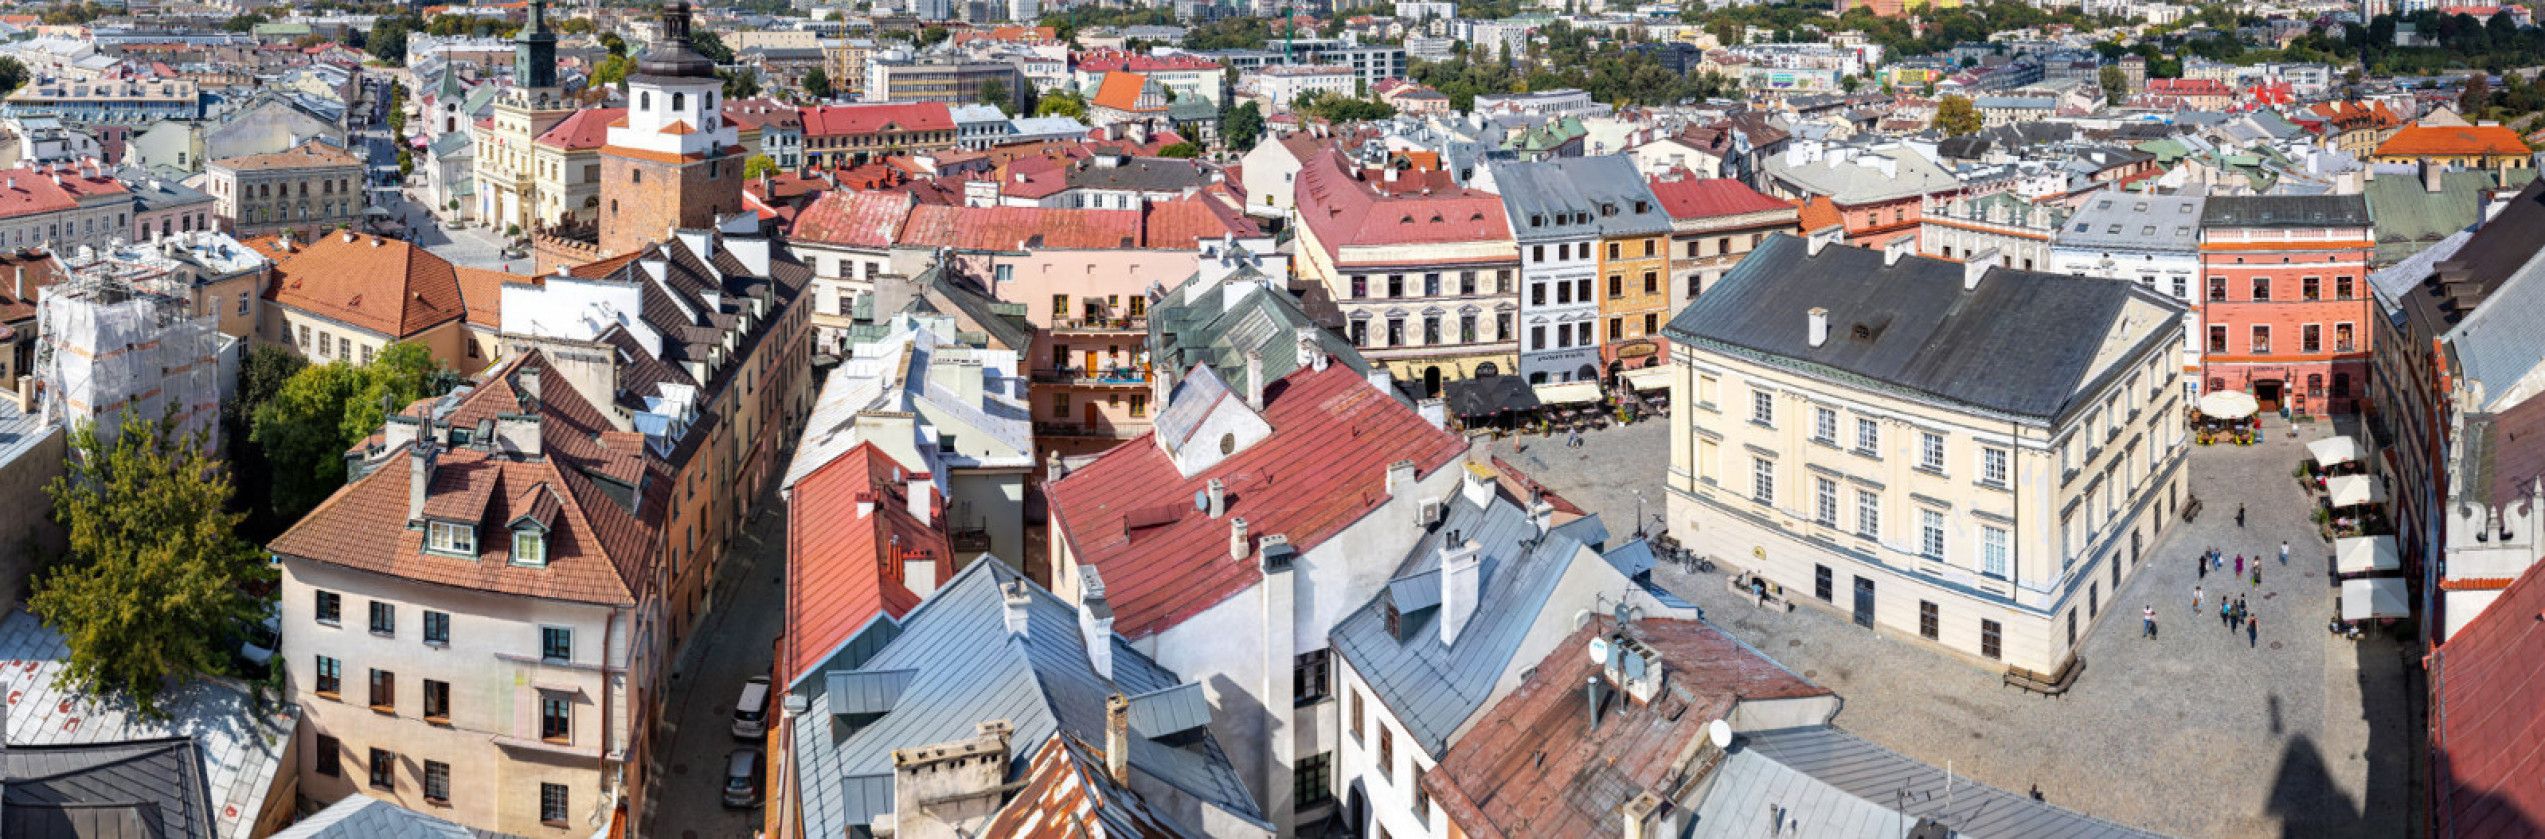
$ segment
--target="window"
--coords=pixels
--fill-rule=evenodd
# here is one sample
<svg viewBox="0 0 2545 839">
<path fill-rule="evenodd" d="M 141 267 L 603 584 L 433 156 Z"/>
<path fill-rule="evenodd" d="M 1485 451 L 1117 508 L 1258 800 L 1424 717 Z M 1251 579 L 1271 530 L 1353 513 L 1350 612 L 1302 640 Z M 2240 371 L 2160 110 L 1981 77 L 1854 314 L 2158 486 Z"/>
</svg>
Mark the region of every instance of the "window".
<svg viewBox="0 0 2545 839">
<path fill-rule="evenodd" d="M 1607 255 L 1608 259 L 1615 260 L 1620 258 L 1620 245 L 1616 242 L 1609 242 L 1607 245 Z"/>
<path fill-rule="evenodd" d="M 1940 512 L 1932 510 L 1920 510 L 1920 555 L 1925 559 L 1941 561 L 1944 557 L 1945 543 L 1945 532 L 1944 515 Z"/>
<path fill-rule="evenodd" d="M 1607 294 L 1611 299 L 1623 296 L 1622 275 L 1611 274 L 1607 278 Z"/>
<path fill-rule="evenodd" d="M 436 521 L 428 523 L 428 550 L 442 554 L 475 557 L 474 527 L 470 525 Z"/>
<path fill-rule="evenodd" d="M 2252 293 L 2251 300 L 2258 302 L 2268 302 L 2271 298 L 2271 280 L 2267 277 L 2255 277 L 2252 282 Z"/>
<path fill-rule="evenodd" d="M 1462 296 L 1471 296 L 1477 294 L 1477 271 L 1462 271 L 1459 277 L 1458 293 Z"/>
<path fill-rule="evenodd" d="M 1459 324 L 1459 343 L 1473 343 L 1478 340 L 1477 329 L 1478 323 L 1476 315 L 1469 313 L 1460 315 Z"/>
<path fill-rule="evenodd" d="M 1352 739 L 1357 743 L 1366 741 L 1362 711 L 1363 702 L 1358 692 L 1346 690 L 1344 712 Z"/>
<path fill-rule="evenodd" d="M 1395 317 L 1387 318 L 1386 327 L 1386 346 L 1402 346 L 1405 342 L 1404 319 Z"/>
<path fill-rule="evenodd" d="M 1754 458 L 1753 483 L 1753 498 L 1758 502 L 1772 505 L 1774 501 L 1774 462 L 1765 458 Z"/>
<path fill-rule="evenodd" d="M 1297 797 L 1298 807 L 1304 809 L 1324 805 L 1331 802 L 1331 772 L 1332 752 L 1325 752 L 1300 759 L 1294 769 L 1294 793 Z"/>
<path fill-rule="evenodd" d="M 567 819 L 568 799 L 568 788 L 565 784 L 547 783 L 540 783 L 540 818 L 543 823 L 553 826 L 563 826 Z"/>
<path fill-rule="evenodd" d="M 323 697 L 331 699 L 339 699 L 341 687 L 341 662 L 337 659 L 327 656 L 321 655 L 315 657 L 314 677 L 315 679 L 314 692 Z"/>
<path fill-rule="evenodd" d="M 1943 472 L 1945 457 L 1943 435 L 1921 431 L 1920 436 L 1920 456 L 1918 468 L 1932 472 Z"/>
<path fill-rule="evenodd" d="M 572 629 L 563 627 L 540 627 L 542 659 L 558 661 L 569 661 L 573 658 Z"/>
<path fill-rule="evenodd" d="M 1836 527 L 1838 518 L 1838 498 L 1836 481 L 1825 477 L 1815 477 L 1815 521 L 1823 526 Z"/>
<path fill-rule="evenodd" d="M 1878 538 L 1880 530 L 1880 496 L 1873 491 L 1859 489 L 1856 494 L 1857 502 L 1857 534 L 1866 538 Z"/>
<path fill-rule="evenodd" d="M 439 804 L 449 804 L 449 765 L 443 762 L 427 760 L 424 764 L 423 779 L 423 796 L 429 802 Z"/>
<path fill-rule="evenodd" d="M 341 777 L 341 745 L 337 738 L 324 734 L 316 734 L 314 740 L 314 768 L 320 774 L 327 777 Z"/>
<path fill-rule="evenodd" d="M 373 789 L 388 790 L 394 789 L 395 755 L 387 750 L 372 747 L 368 753 L 369 758 L 368 775 L 369 784 Z"/>
<path fill-rule="evenodd" d="M 1697 387 L 1696 400 L 1700 405 L 1711 406 L 1715 403 L 1718 379 L 1710 375 L 1700 375 L 1697 379 Z"/>
<path fill-rule="evenodd" d="M 540 566 L 545 565 L 544 534 L 534 529 L 522 529 L 514 532 L 512 541 L 511 560 L 513 564 Z"/>
<path fill-rule="evenodd" d="M 2207 352 L 2222 354 L 2228 352 L 2228 327 L 2221 325 L 2211 325 L 2208 329 Z"/>
<path fill-rule="evenodd" d="M 2271 351 L 2270 330 L 2269 325 L 2256 325 L 2252 327 L 2250 351 L 2255 354 L 2266 354 Z"/>
<path fill-rule="evenodd" d="M 1425 345 L 1437 345 L 1442 343 L 1441 319 L 1434 315 L 1428 315 L 1423 318 L 1423 336 Z"/>
<path fill-rule="evenodd" d="M 449 715 L 449 683 L 441 681 L 428 679 L 423 681 L 423 716 L 426 720 L 436 722 L 447 722 Z"/>
<path fill-rule="evenodd" d="M 2321 278 L 2309 276 L 2301 278 L 2301 299 L 2305 301 L 2316 301 L 2321 299 Z"/>
<path fill-rule="evenodd" d="M 1294 658 L 1294 703 L 1299 707 L 1321 702 L 1328 698 L 1330 688 L 1329 647 L 1298 655 Z"/>
<path fill-rule="evenodd" d="M 572 717 L 571 700 L 563 695 L 542 691 L 539 700 L 540 723 L 539 732 L 541 739 L 548 742 L 561 744 L 570 742 Z"/>
<path fill-rule="evenodd" d="M 1412 796 L 1412 814 L 1418 823 L 1428 827 L 1430 803 L 1429 795 L 1423 786 L 1424 770 L 1419 764 L 1411 767 L 1409 786 Z"/>
<path fill-rule="evenodd" d="M 2356 352 L 2354 324 L 2346 323 L 2337 323 L 2335 327 L 2335 351 L 2343 353 Z"/>
<path fill-rule="evenodd" d="M 1982 448 L 1981 453 L 1981 484 L 1999 488 L 2006 488 L 2010 483 L 2009 466 L 2009 455 L 2007 450 L 1995 448 Z"/>
<path fill-rule="evenodd" d="M 1994 526 L 1982 525 L 1982 571 L 1985 575 L 2002 579 L 2009 579 L 2009 534 L 2007 530 Z"/>
<path fill-rule="evenodd" d="M 1774 418 L 1773 396 L 1765 390 L 1753 389 L 1753 401 L 1752 422 L 1762 425 L 1772 426 Z"/>
<path fill-rule="evenodd" d="M 1404 279 L 1402 274 L 1391 274 L 1386 277 L 1386 297 L 1391 298 L 1399 298 L 1404 297 Z"/>
<path fill-rule="evenodd" d="M 2225 277 L 2214 276 L 2208 278 L 2207 300 L 2215 302 L 2224 301 L 2228 298 L 2226 288 L 2227 282 Z"/>
<path fill-rule="evenodd" d="M 236 314 L 240 316 L 245 316 L 249 314 L 250 300 L 248 293 L 242 291 L 237 298 L 236 309 Z"/>
<path fill-rule="evenodd" d="M 1376 756 L 1376 770 L 1392 786 L 1395 782 L 1394 771 L 1392 730 L 1382 723 L 1378 728 Z"/>
<path fill-rule="evenodd" d="M 339 625 L 341 617 L 341 596 L 336 593 L 317 589 L 314 593 L 315 601 L 315 620 L 326 625 Z"/>
<path fill-rule="evenodd" d="M 374 711 L 393 712 L 395 707 L 395 673 L 374 668 L 369 671 L 369 705 Z"/>
<path fill-rule="evenodd" d="M 1643 273 L 1643 279 L 1644 293 L 1649 295 L 1659 293 L 1659 282 L 1657 272 L 1648 271 Z"/>
<path fill-rule="evenodd" d="M 369 603 L 369 629 L 373 634 L 393 636 L 395 632 L 395 608 L 393 604 L 376 600 Z"/>
<path fill-rule="evenodd" d="M 1935 602 L 1921 600 L 1919 606 L 1919 632 L 1922 637 L 1929 640 L 1938 640 L 1940 635 L 1940 626 L 1939 607 Z"/>
<path fill-rule="evenodd" d="M 1438 297 L 1441 293 L 1441 275 L 1435 271 L 1423 275 L 1422 281 L 1423 285 L 1423 295 L 1427 297 Z"/>
<path fill-rule="evenodd" d="M 436 611 L 425 611 L 423 617 L 423 640 L 427 645 L 448 646 L 450 639 L 450 614 Z"/>
<path fill-rule="evenodd" d="M 1542 282 L 1530 284 L 1531 299 L 1529 303 L 1533 306 L 1543 306 L 1547 304 L 1546 296 L 1547 284 Z"/>
<path fill-rule="evenodd" d="M 1623 337 L 1624 333 L 1623 318 L 1613 317 L 1608 320 L 1608 329 L 1611 339 L 1615 340 Z"/>
<path fill-rule="evenodd" d="M 1830 408 L 1815 406 L 1813 410 L 1814 417 L 1812 437 L 1813 441 L 1834 445 L 1837 423 L 1836 411 Z"/>
<path fill-rule="evenodd" d="M 2001 628 L 1999 622 L 1982 619 L 1981 626 L 1980 650 L 1983 656 L 1992 660 L 2001 659 Z"/>
<path fill-rule="evenodd" d="M 1827 565 L 1815 565 L 1815 597 L 1825 602 L 1833 601 L 1833 572 Z"/>
<path fill-rule="evenodd" d="M 1879 443 L 1879 426 L 1877 421 L 1869 418 L 1859 418 L 1856 425 L 1856 439 L 1855 450 L 1860 454 L 1873 455 L 1877 454 Z"/>
<path fill-rule="evenodd" d="M 1355 320 L 1350 323 L 1349 334 L 1350 342 L 1357 347 L 1367 346 L 1367 320 Z M 1065 408 L 1061 413 L 1066 414 Z"/>
<path fill-rule="evenodd" d="M 2355 293 L 2354 280 L 2349 276 L 2337 276 L 2335 284 L 2335 294 L 2337 300 L 2348 300 L 2353 299 Z"/>
</svg>

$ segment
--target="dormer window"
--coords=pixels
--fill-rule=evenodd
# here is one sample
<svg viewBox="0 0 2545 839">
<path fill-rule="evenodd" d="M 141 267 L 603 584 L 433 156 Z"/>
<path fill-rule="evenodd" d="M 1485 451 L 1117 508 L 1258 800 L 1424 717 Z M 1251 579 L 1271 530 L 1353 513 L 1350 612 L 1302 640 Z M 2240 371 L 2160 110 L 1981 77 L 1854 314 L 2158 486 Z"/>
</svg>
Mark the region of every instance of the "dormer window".
<svg viewBox="0 0 2545 839">
<path fill-rule="evenodd" d="M 439 554 L 475 558 L 477 550 L 473 525 L 434 521 L 427 524 L 427 551 Z"/>
<path fill-rule="evenodd" d="M 514 531 L 511 552 L 511 562 L 518 565 L 544 566 L 546 562 L 545 541 L 545 534 L 538 530 L 526 528 Z"/>
</svg>

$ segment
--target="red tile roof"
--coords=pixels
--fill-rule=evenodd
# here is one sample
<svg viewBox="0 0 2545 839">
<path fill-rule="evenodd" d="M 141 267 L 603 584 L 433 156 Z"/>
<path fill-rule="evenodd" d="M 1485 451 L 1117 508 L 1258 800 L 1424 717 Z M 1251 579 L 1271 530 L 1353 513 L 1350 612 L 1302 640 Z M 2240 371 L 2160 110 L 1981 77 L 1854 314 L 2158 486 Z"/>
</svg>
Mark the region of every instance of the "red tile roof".
<svg viewBox="0 0 2545 839">
<path fill-rule="evenodd" d="M 2480 615 L 2459 630 L 2430 655 L 2428 673 L 2433 796 L 2430 835 L 2444 839 L 2483 837 L 2534 837 L 2545 831 L 2545 740 L 2545 704 L 2537 700 L 2545 688 L 2545 573 L 2532 566 Z"/>
<path fill-rule="evenodd" d="M 627 108 L 621 107 L 579 110 L 556 124 L 537 138 L 534 143 L 568 151 L 596 150 L 605 145 L 607 128 L 625 116 Z"/>
<path fill-rule="evenodd" d="M 445 418 L 451 427 L 467 426 L 525 409 L 515 374 L 538 369 L 541 458 L 525 460 L 467 446 L 441 452 L 426 507 L 430 515 L 477 505 L 478 554 L 473 559 L 424 553 L 422 530 L 408 527 L 411 472 L 403 446 L 378 468 L 336 492 L 269 545 L 272 552 L 368 572 L 480 591 L 619 606 L 633 605 L 642 591 L 656 527 L 608 496 L 589 476 L 596 473 L 643 486 L 641 507 L 658 512 L 669 505 L 670 474 L 637 452 L 642 443 L 621 438 L 606 443 L 609 422 L 536 350 L 490 372 Z M 510 562 L 509 522 L 553 503 L 544 567 Z M 554 497 L 541 499 L 541 487 Z"/>
<path fill-rule="evenodd" d="M 1813 231 L 1835 226 L 1844 226 L 1844 216 L 1827 196 L 1812 196 L 1799 205 L 1798 222 L 1802 231 L 1807 234 Z"/>
<path fill-rule="evenodd" d="M 1142 110 L 1139 100 L 1148 80 L 1146 76 L 1133 72 L 1107 72 L 1103 77 L 1096 94 L 1089 99 L 1090 105 L 1129 112 Z M 1163 105 L 1144 109 L 1152 111 L 1164 111 Z"/>
<path fill-rule="evenodd" d="M 75 208 L 83 196 L 120 194 L 128 191 L 119 181 L 110 176 L 91 177 L 72 167 L 54 168 L 19 167 L 0 171 L 0 220 L 34 214 L 64 211 Z"/>
<path fill-rule="evenodd" d="M 2235 90 L 2225 83 L 2214 79 L 2149 79 L 2146 83 L 2146 93 L 2167 96 L 2215 96 L 2226 97 L 2235 95 Z"/>
<path fill-rule="evenodd" d="M 1709 179 L 1687 178 L 1673 181 L 1656 178 L 1649 185 L 1666 212 L 1674 219 L 1701 219 L 1794 209 L 1793 204 L 1768 196 L 1736 179 Z"/>
<path fill-rule="evenodd" d="M 1588 726 L 1583 685 L 1600 677 L 1597 665 L 1581 652 L 1595 633 L 1607 633 L 1615 624 L 1601 616 L 1560 642 L 1518 687 L 1477 717 L 1482 721 L 1451 747 L 1422 783 L 1451 820 L 1470 838 L 1614 835 L 1616 812 L 1638 791 L 1663 788 L 1684 765 L 1710 720 L 1724 719 L 1739 702 L 1821 696 L 1829 693 L 1709 625 L 1696 621 L 1656 619 L 1635 623 L 1633 636 L 1661 653 L 1666 675 L 1664 692 L 1648 705 L 1615 698 L 1595 731 Z"/>
<path fill-rule="evenodd" d="M 57 282 L 62 278 L 61 263 L 40 248 L 15 251 L 0 251 L 0 323 L 9 323 L 34 319 L 36 315 L 36 306 L 43 294 L 42 289 Z M 16 282 L 19 271 L 24 271 L 26 294 L 19 295 Z M 18 337 L 33 337 L 32 332 Z"/>
<path fill-rule="evenodd" d="M 2375 153 L 2380 156 L 2528 155 L 2531 151 L 2515 130 L 2500 125 L 2464 126 L 2442 126 L 2412 125 L 2402 128 L 2376 148 Z"/>
<path fill-rule="evenodd" d="M 1081 52 L 1074 57 L 1077 72 L 1107 72 L 1126 71 L 1142 73 L 1168 71 L 1218 71 L 1223 68 L 1220 63 L 1198 55 L 1180 54 L 1162 56 L 1108 49 Z"/>
<path fill-rule="evenodd" d="M 1149 434 L 1121 445 L 1047 488 L 1052 524 L 1079 563 L 1100 569 L 1116 616 L 1115 631 L 1134 640 L 1163 631 L 1258 582 L 1261 573 L 1253 563 L 1229 560 L 1229 519 L 1244 517 L 1255 535 L 1281 534 L 1305 554 L 1368 514 L 1386 500 L 1385 473 L 1390 463 L 1411 459 L 1422 476 L 1457 463 L 1467 448 L 1462 438 L 1432 426 L 1344 364 L 1320 371 L 1305 366 L 1267 387 L 1264 416 L 1272 435 L 1186 479 Z M 1222 480 L 1230 497 L 1224 518 L 1213 519 L 1193 509 L 1192 499 L 1213 478 Z M 1131 528 L 1128 522 L 1160 519 L 1165 521 Z"/>
<path fill-rule="evenodd" d="M 1481 241 L 1510 242 L 1512 234 L 1502 202 L 1498 196 L 1467 189 L 1423 195 L 1383 195 L 1357 174 L 1340 151 L 1323 147 L 1303 163 L 1297 179 L 1297 215 L 1316 235 L 1330 257 L 1338 257 L 1341 247 L 1464 243 Z"/>
<path fill-rule="evenodd" d="M 827 105 L 801 109 L 802 124 L 807 138 L 870 134 L 886 131 L 952 131 L 956 128 L 947 105 L 943 103 L 895 103 L 883 104 Z"/>
<path fill-rule="evenodd" d="M 804 476 L 792 487 L 788 525 L 786 626 L 781 642 L 779 672 L 789 686 L 810 674 L 880 613 L 898 618 L 917 606 L 922 598 L 905 586 L 904 558 L 915 557 L 934 561 L 933 579 L 941 585 L 958 571 L 947 535 L 912 515 L 898 465 L 872 443 L 862 443 Z M 942 496 L 933 499 L 931 521 L 944 522 Z M 870 512 L 859 514 L 860 504 L 872 503 Z"/>
<path fill-rule="evenodd" d="M 721 110 L 727 121 L 733 123 L 743 130 L 757 129 L 765 126 L 800 127 L 802 122 L 799 109 L 794 105 L 782 103 L 766 98 L 759 98 L 727 102 Z"/>
<path fill-rule="evenodd" d="M 295 243 L 290 251 L 282 250 L 278 236 L 251 240 L 247 243 L 274 261 L 273 278 L 264 295 L 267 300 L 398 339 L 413 336 L 441 323 L 463 317 L 469 309 L 457 269 L 441 257 L 407 242 L 370 235 L 328 234 L 308 243 Z M 482 288 L 498 288 L 502 278 L 475 277 L 470 284 Z M 480 308 L 496 306 L 495 301 L 481 301 Z"/>
</svg>

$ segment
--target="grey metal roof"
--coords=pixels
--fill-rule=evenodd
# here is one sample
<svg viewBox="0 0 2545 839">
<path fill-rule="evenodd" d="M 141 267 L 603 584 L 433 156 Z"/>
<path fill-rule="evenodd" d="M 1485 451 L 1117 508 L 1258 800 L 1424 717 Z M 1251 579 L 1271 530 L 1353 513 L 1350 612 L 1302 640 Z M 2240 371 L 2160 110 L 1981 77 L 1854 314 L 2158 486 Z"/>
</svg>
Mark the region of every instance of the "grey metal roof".
<svg viewBox="0 0 2545 839">
<path fill-rule="evenodd" d="M 1735 750 L 1755 753 L 1861 799 L 1877 802 L 1908 800 L 1905 809 L 1910 816 L 1932 818 L 1967 837 L 2062 837 L 2066 839 L 2138 839 L 2157 836 L 1957 777 L 1952 781 L 1949 799 L 1946 793 L 1947 774 L 1941 769 L 1906 757 L 1836 728 L 1823 726 L 1750 733 L 1736 741 Z"/>
<path fill-rule="evenodd" d="M 2365 196 L 2355 195 L 2292 195 L 2214 196 L 2207 199 L 2203 209 L 2202 224 L 2212 227 L 2313 227 L 2317 226 L 2370 227 L 2373 221 Z"/>
<path fill-rule="evenodd" d="M 1777 233 L 1671 321 L 1664 331 L 1672 340 L 1745 352 L 1838 381 L 1860 380 L 1996 412 L 2044 420 L 2060 416 L 2099 370 L 2092 368 L 2103 341 L 2134 298 L 2167 313 L 2179 313 L 2182 305 L 2133 284 L 1991 266 L 1974 290 L 1963 289 L 1964 263 L 1910 256 L 1886 266 L 1882 252 L 1834 244 L 1811 257 L 1802 238 Z M 1815 307 L 1828 309 L 1828 337 L 1819 348 L 1808 344 L 1806 312 Z"/>
<path fill-rule="evenodd" d="M 1149 739 L 1161 739 L 1197 730 L 1207 725 L 1211 718 L 1211 710 L 1199 682 L 1189 682 L 1130 698 L 1127 713 L 1129 726 L 1132 732 Z"/>
<path fill-rule="evenodd" d="M 2053 247 L 2065 248 L 2194 253 L 2198 251 L 2205 196 L 2154 195 L 2108 190 L 2090 196 L 2053 236 Z"/>
<path fill-rule="evenodd" d="M 2539 251 L 2442 336 L 2454 352 L 2467 380 L 2484 384 L 2487 402 L 2480 407 L 2487 410 L 2506 409 L 2500 398 L 2511 393 L 2514 384 L 2545 363 L 2545 324 L 2539 323 L 2539 312 L 2545 312 L 2545 251 Z"/>
<path fill-rule="evenodd" d="M 1385 615 L 1389 593 L 1379 594 L 1338 624 L 1329 639 L 1413 739 L 1435 758 L 1445 752 L 1450 737 L 1489 700 L 1500 676 L 1508 670 L 1557 584 L 1585 546 L 1563 527 L 1541 538 L 1521 506 L 1498 495 L 1484 508 L 1462 494 L 1451 500 L 1440 524 L 1416 543 L 1395 571 L 1397 580 L 1430 577 L 1430 606 L 1398 603 L 1404 641 L 1389 632 Z M 1437 619 L 1439 552 L 1453 533 L 1479 546 L 1481 592 L 1476 608 L 1454 645 L 1441 644 Z"/>
<path fill-rule="evenodd" d="M 1779 812 L 1807 826 L 1806 835 L 1828 839 L 1903 839 L 1915 819 L 1814 778 L 1764 756 L 1752 748 L 1732 751 L 1706 779 L 1705 791 L 1692 809 L 1688 839 L 1747 839 L 1773 833 L 1760 827 L 1777 823 Z"/>
<path fill-rule="evenodd" d="M 898 702 L 917 671 L 912 669 L 834 671 L 825 675 L 829 712 L 835 715 L 875 715 L 889 713 Z"/>
<path fill-rule="evenodd" d="M 465 827 L 379 799 L 355 793 L 273 835 L 272 839 L 491 839 L 510 835 Z"/>
<path fill-rule="evenodd" d="M 1151 694 L 1182 684 L 1178 678 L 1119 637 L 1112 638 L 1113 680 L 1092 672 L 1075 608 L 1029 581 L 1025 632 L 1012 636 L 1007 629 L 1001 585 L 1023 579 L 996 557 L 980 558 L 902 619 L 902 633 L 864 664 L 864 670 L 915 670 L 893 710 L 840 735 L 827 719 L 807 718 L 790 728 L 806 835 L 838 836 L 892 809 L 892 750 L 971 738 L 982 721 L 1005 720 L 1012 726 L 1010 779 L 1023 772 L 1037 746 L 1058 730 L 1088 742 L 1104 742 L 1105 701 L 1117 691 L 1129 697 Z M 1234 818 L 1260 823 L 1263 815 L 1214 738 L 1207 734 L 1174 743 L 1134 737 L 1129 762 L 1137 771 Z M 827 679 L 805 680 L 811 707 L 828 709 Z"/>
<path fill-rule="evenodd" d="M 1603 237 L 1664 234 L 1672 230 L 1672 222 L 1629 157 L 1620 154 L 1595 157 L 1558 158 L 1541 162 L 1504 162 L 1491 164 L 1493 188 L 1502 196 L 1517 240 L 1521 243 Z"/>
<path fill-rule="evenodd" d="M 1260 352 L 1266 381 L 1278 381 L 1303 365 L 1298 338 L 1301 329 L 1310 329 L 1322 351 L 1332 361 L 1364 374 L 1371 370 L 1365 358 L 1337 333 L 1318 327 L 1298 299 L 1265 283 L 1274 281 L 1252 267 L 1242 267 L 1225 279 L 1206 279 L 1198 272 L 1167 292 L 1148 309 L 1149 345 L 1154 363 L 1181 372 L 1197 364 L 1207 364 L 1225 386 L 1245 387 L 1245 351 Z"/>
<path fill-rule="evenodd" d="M 1158 412 L 1153 423 L 1158 439 L 1176 448 L 1183 445 L 1220 402 L 1231 395 L 1229 387 L 1209 365 L 1199 365 L 1176 382 L 1165 409 Z"/>
<path fill-rule="evenodd" d="M 80 839 L 129 836 L 156 839 L 210 839 L 216 835 L 200 757 L 192 738 L 179 737 L 92 744 L 12 747 L 0 754 L 0 779 L 5 779 L 5 796 L 0 796 L 0 835 L 16 839 Z"/>
</svg>

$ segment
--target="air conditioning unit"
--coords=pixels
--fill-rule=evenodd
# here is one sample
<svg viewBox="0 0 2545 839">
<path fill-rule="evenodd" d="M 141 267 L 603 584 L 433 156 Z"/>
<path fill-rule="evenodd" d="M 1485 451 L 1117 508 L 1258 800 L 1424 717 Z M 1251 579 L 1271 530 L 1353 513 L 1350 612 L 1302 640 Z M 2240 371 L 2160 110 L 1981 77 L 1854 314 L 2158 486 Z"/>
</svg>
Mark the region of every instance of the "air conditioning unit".
<svg viewBox="0 0 2545 839">
<path fill-rule="evenodd" d="M 1420 503 L 1418 510 L 1418 526 L 1429 528 L 1438 524 L 1443 520 L 1445 513 L 1445 503 L 1440 500 L 1425 500 Z"/>
</svg>

